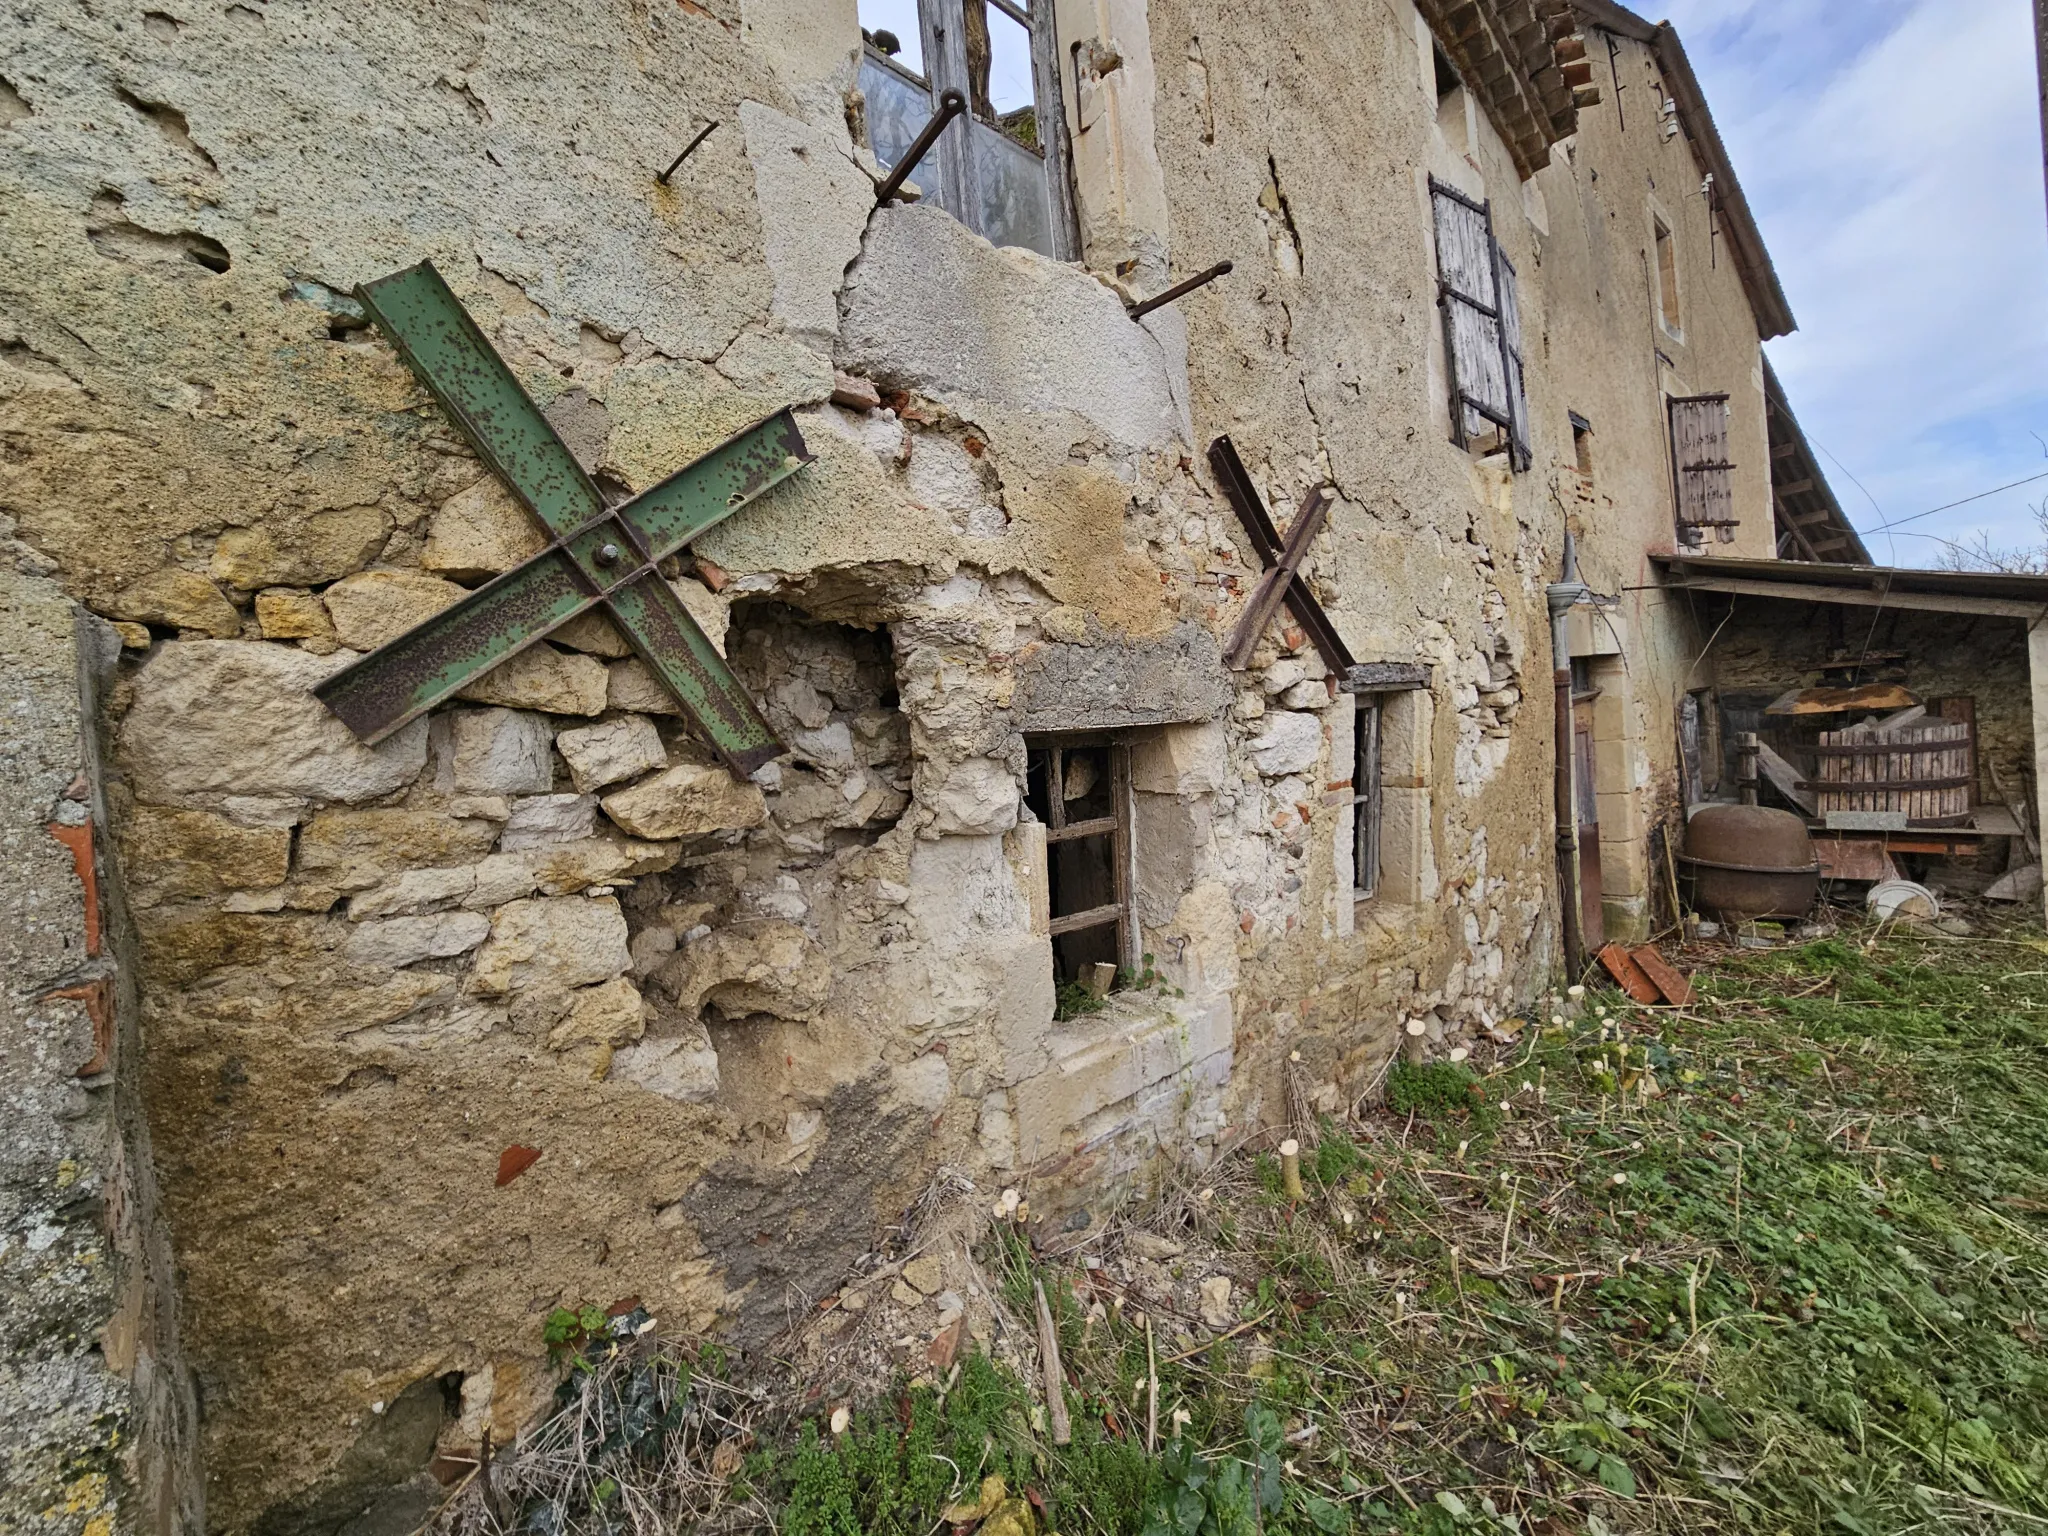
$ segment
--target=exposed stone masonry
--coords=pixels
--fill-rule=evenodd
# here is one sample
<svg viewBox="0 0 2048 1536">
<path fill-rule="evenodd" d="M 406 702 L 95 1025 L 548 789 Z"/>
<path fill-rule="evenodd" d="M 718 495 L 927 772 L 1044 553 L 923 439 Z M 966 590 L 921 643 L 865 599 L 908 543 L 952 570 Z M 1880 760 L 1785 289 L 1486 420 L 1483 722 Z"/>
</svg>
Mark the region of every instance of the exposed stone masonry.
<svg viewBox="0 0 2048 1536">
<path fill-rule="evenodd" d="M 1500 1021 L 1549 967 L 1546 742 L 1520 695 L 1543 661 L 1541 587 L 1558 520 L 1523 483 L 1452 448 L 1432 414 L 1433 281 L 1408 176 L 1438 154 L 1420 18 L 1296 4 L 1245 17 L 1117 0 L 1094 40 L 1088 121 L 1075 121 L 1088 260 L 1074 266 L 991 245 L 933 206 L 874 208 L 868 151 L 847 132 L 859 34 L 852 5 L 756 0 L 635 8 L 590 1 L 513 15 L 362 5 L 15 18 L 1 71 L 27 111 L 0 125 L 14 304 L 0 324 L 0 500 L 49 578 L 112 625 L 106 822 L 133 904 L 137 1084 L 177 1262 L 204 1474 L 181 1525 L 227 1532 L 410 1528 L 460 1458 L 513 1439 L 555 1389 L 539 1330 L 550 1307 L 638 1298 L 667 1326 L 758 1347 L 823 1294 L 940 1169 L 980 1187 L 1031 1177 L 1033 1208 L 1060 1220 L 1276 1116 L 1290 1056 L 1330 1112 L 1366 1090 L 1410 1019 L 1434 1050 Z M 544 538 L 346 295 L 355 284 L 429 257 L 607 495 L 643 490 L 755 419 L 790 407 L 814 461 L 662 570 L 791 751 L 744 783 L 725 772 L 606 618 L 570 623 L 371 748 L 312 697 L 319 682 L 538 552 Z M 1129 747 L 1132 949 L 1157 975 L 1083 1018 L 1056 1020 L 1046 835 L 1022 793 L 1031 746 L 1073 731 Z M 1303 569 L 1356 654 L 1433 680 L 1386 700 L 1381 894 L 1354 901 L 1352 700 L 1284 615 L 1236 675 L 1220 647 L 1261 570 L 1199 451 L 1227 431 L 1272 507 L 1328 482 L 1337 499 Z M 1459 163 L 1505 193 L 1562 131 L 1548 64 L 1514 26 L 1498 49 L 1533 117 Z M 1132 323 L 1127 291 L 1228 256 L 1234 278 Z M 1531 355 L 1545 319 L 1532 231 L 1501 195 L 1500 233 L 1529 280 Z M 663 187 L 681 124 L 721 125 Z M 1299 77 L 1299 35 L 1333 50 L 1327 74 Z"/>
</svg>

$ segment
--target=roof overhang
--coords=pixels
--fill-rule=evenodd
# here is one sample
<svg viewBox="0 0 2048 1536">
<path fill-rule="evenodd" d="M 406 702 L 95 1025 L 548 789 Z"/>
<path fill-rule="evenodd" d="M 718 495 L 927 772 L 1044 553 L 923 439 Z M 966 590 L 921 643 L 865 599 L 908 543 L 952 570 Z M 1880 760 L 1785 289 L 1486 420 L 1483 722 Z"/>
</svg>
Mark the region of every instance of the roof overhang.
<svg viewBox="0 0 2048 1536">
<path fill-rule="evenodd" d="M 1931 571 L 1876 566 L 1655 554 L 1650 555 L 1669 588 L 1804 602 L 2014 618 L 2033 624 L 2048 620 L 2048 577 L 1997 573 Z"/>
<path fill-rule="evenodd" d="M 1527 180 L 1550 161 L 1551 146 L 1575 132 L 1578 106 L 1599 101 L 1582 44 L 1573 44 L 1579 28 L 1569 0 L 1417 0 L 1417 7 L 1466 86 L 1471 89 L 1506 144 L 1522 179 Z"/>
<path fill-rule="evenodd" d="M 1749 297 L 1761 339 L 1767 340 L 1794 331 L 1796 323 L 1703 93 L 1676 32 L 1668 23 L 1652 23 L 1611 0 L 1570 0 L 1579 22 L 1648 45 L 1656 56 L 1682 130 L 1704 173 L 1712 173 L 1721 215 L 1721 229 Z"/>
<path fill-rule="evenodd" d="M 1779 556 L 1800 555 L 1813 562 L 1871 565 L 1871 556 L 1843 509 L 1792 410 L 1768 357 L 1763 362 L 1771 482 Z"/>
</svg>

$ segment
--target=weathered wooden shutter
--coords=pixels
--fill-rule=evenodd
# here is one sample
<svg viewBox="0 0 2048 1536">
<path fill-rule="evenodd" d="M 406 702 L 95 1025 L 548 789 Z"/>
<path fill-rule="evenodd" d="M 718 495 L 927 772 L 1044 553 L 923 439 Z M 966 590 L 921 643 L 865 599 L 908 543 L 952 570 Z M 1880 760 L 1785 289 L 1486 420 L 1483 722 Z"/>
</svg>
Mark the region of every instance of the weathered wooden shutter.
<svg viewBox="0 0 2048 1536">
<path fill-rule="evenodd" d="M 1518 471 L 1528 470 L 1532 460 L 1528 430 L 1522 334 L 1519 316 L 1517 277 L 1514 267 L 1496 242 L 1496 252 L 1509 417 L 1512 467 Z"/>
<path fill-rule="evenodd" d="M 1703 542 L 1706 528 L 1714 528 L 1718 542 L 1732 542 L 1737 524 L 1732 489 L 1732 465 L 1728 458 L 1728 397 L 1725 393 L 1670 399 L 1669 404 L 1678 533 L 1682 543 Z"/>
<path fill-rule="evenodd" d="M 1530 467 L 1520 329 L 1514 270 L 1492 235 L 1489 208 L 1432 177 L 1430 181 L 1439 269 L 1439 296 L 1450 376 L 1453 438 L 1462 448 L 1494 426 L 1507 437 L 1515 470 Z"/>
</svg>

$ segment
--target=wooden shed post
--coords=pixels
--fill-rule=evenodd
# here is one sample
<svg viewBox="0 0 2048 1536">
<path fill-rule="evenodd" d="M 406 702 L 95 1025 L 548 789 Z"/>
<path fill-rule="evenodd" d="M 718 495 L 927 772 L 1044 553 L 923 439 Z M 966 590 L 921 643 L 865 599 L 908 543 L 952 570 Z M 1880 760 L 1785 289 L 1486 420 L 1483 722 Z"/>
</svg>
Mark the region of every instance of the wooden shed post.
<svg viewBox="0 0 2048 1536">
<path fill-rule="evenodd" d="M 2037 837 L 2048 833 L 2048 762 L 2048 616 L 2029 624 L 2028 647 L 2035 778 L 2035 801 L 2033 816 Z M 2044 924 L 2048 924 L 2048 886 L 2044 886 Z"/>
</svg>

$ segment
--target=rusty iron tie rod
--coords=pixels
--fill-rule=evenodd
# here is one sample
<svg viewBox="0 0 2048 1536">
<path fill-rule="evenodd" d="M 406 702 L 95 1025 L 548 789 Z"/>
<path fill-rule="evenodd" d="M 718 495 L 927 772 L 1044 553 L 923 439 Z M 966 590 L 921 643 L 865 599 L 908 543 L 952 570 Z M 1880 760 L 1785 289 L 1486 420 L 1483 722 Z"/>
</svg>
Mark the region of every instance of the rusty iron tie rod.
<svg viewBox="0 0 2048 1536">
<path fill-rule="evenodd" d="M 656 176 L 657 183 L 667 186 L 674 173 L 720 124 L 719 120 L 712 120 L 700 131 L 692 139 L 670 165 Z"/>
<path fill-rule="evenodd" d="M 1127 306 L 1127 314 L 1134 321 L 1155 310 L 1178 299 L 1233 271 L 1233 262 L 1225 260 L 1149 299 Z"/>
<path fill-rule="evenodd" d="M 883 206 L 895 198 L 912 171 L 921 161 L 948 125 L 967 109 L 966 97 L 956 89 L 948 89 L 941 95 L 939 108 L 900 157 L 886 178 L 876 187 L 876 207 Z"/>
</svg>

